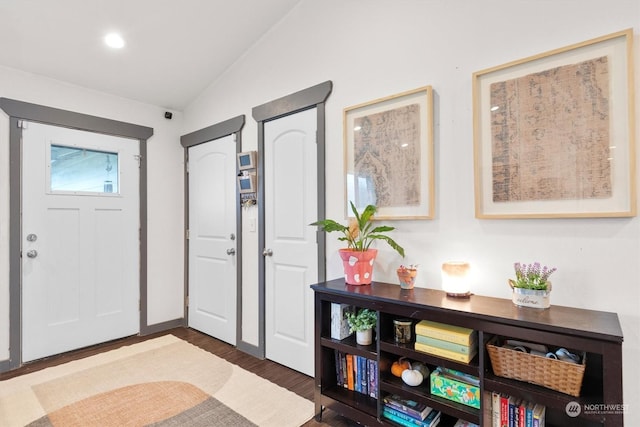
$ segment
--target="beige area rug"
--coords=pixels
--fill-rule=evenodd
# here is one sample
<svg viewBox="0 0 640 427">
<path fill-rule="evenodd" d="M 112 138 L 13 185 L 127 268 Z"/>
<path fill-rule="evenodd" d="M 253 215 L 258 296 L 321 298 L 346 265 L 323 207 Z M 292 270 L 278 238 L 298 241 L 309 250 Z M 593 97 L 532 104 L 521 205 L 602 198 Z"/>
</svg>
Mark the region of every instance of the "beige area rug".
<svg viewBox="0 0 640 427">
<path fill-rule="evenodd" d="M 312 418 L 314 410 L 312 402 L 172 335 L 158 338 L 0 382 L 0 427 L 27 426 L 38 427 L 53 426 L 193 426 L 286 426 L 297 427 Z"/>
</svg>

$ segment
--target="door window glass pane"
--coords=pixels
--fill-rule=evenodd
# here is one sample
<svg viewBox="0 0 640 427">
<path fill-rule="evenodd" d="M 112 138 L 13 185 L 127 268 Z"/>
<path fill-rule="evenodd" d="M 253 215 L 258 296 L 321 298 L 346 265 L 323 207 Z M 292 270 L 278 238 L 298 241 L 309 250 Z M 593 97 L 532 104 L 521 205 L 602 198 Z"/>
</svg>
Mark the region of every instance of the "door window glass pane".
<svg viewBox="0 0 640 427">
<path fill-rule="evenodd" d="M 110 193 L 118 193 L 119 189 L 118 172 L 118 153 L 107 152 L 52 144 L 50 156 L 50 179 L 51 191 L 74 192 Z"/>
</svg>

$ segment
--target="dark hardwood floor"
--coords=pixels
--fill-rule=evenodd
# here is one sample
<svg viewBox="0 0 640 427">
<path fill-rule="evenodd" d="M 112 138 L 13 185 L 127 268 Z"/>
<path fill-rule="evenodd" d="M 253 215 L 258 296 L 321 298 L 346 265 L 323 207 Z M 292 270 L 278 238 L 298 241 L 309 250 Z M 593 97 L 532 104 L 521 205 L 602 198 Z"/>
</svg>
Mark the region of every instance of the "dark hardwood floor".
<svg viewBox="0 0 640 427">
<path fill-rule="evenodd" d="M 194 330 L 187 328 L 175 328 L 164 332 L 142 337 L 134 336 L 70 352 L 29 363 L 15 370 L 0 374 L 0 381 L 86 357 L 167 334 L 172 334 L 226 360 L 258 375 L 291 391 L 306 399 L 313 401 L 314 391 L 314 379 L 277 363 L 267 360 L 261 360 L 245 353 L 226 343 Z M 319 422 L 313 419 L 303 425 L 305 427 L 327 426 L 338 427 L 356 426 L 357 424 L 326 409 L 323 414 L 323 421 Z"/>
</svg>

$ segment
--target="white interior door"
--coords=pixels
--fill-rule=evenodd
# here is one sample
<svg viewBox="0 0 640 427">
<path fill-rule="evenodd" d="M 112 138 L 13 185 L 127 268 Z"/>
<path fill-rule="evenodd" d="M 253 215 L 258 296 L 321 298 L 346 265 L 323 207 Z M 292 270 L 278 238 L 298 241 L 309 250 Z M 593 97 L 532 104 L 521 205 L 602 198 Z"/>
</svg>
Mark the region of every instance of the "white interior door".
<svg viewBox="0 0 640 427">
<path fill-rule="evenodd" d="M 308 225 L 317 220 L 317 149 L 316 142 L 317 112 L 315 108 L 264 123 L 265 225 L 265 248 L 270 255 L 265 256 L 265 353 L 267 358 L 311 376 L 314 370 L 314 332 L 313 293 L 309 286 L 318 280 L 316 229 Z"/>
<path fill-rule="evenodd" d="M 236 247 L 236 148 L 235 137 L 231 135 L 189 148 L 188 152 L 189 168 L 189 326 L 234 345 L 236 341 L 237 266 L 235 253 Z"/>
<path fill-rule="evenodd" d="M 22 193 L 22 358 L 24 362 L 134 334 L 139 333 L 139 141 L 36 123 L 29 123 L 23 131 Z"/>
</svg>

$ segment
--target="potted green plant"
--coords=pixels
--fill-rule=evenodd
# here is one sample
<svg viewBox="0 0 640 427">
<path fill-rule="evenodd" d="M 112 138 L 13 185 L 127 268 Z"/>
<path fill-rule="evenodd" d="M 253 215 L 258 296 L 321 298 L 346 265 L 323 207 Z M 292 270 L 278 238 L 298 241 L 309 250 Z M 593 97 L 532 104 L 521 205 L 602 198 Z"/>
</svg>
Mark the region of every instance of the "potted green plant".
<svg viewBox="0 0 640 427">
<path fill-rule="evenodd" d="M 331 219 L 319 220 L 309 225 L 317 226 L 326 232 L 339 232 L 343 234 L 338 240 L 347 242 L 347 248 L 339 250 L 345 271 L 345 279 L 348 284 L 359 285 L 371 284 L 373 263 L 377 254 L 377 249 L 369 248 L 375 240 L 383 240 L 403 257 L 405 256 L 403 248 L 390 237 L 384 234 L 396 228 L 383 225 L 373 226 L 373 217 L 377 210 L 376 206 L 372 205 L 366 206 L 362 213 L 358 212 L 354 204 L 350 202 L 351 209 L 354 214 L 355 218 L 350 221 L 348 227 Z"/>
<path fill-rule="evenodd" d="M 356 343 L 363 345 L 368 345 L 372 343 L 372 328 L 376 325 L 377 319 L 377 314 L 375 311 L 368 309 L 359 309 L 361 310 L 346 312 L 346 318 L 350 328 L 350 332 L 356 332 Z"/>
<path fill-rule="evenodd" d="M 514 264 L 516 278 L 508 280 L 509 284 L 512 289 L 512 300 L 516 305 L 521 306 L 539 308 L 548 308 L 550 305 L 550 294 L 552 287 L 548 277 L 558 269 L 554 267 L 541 266 L 538 261 L 531 264 L 522 264 L 518 262 Z"/>
</svg>

